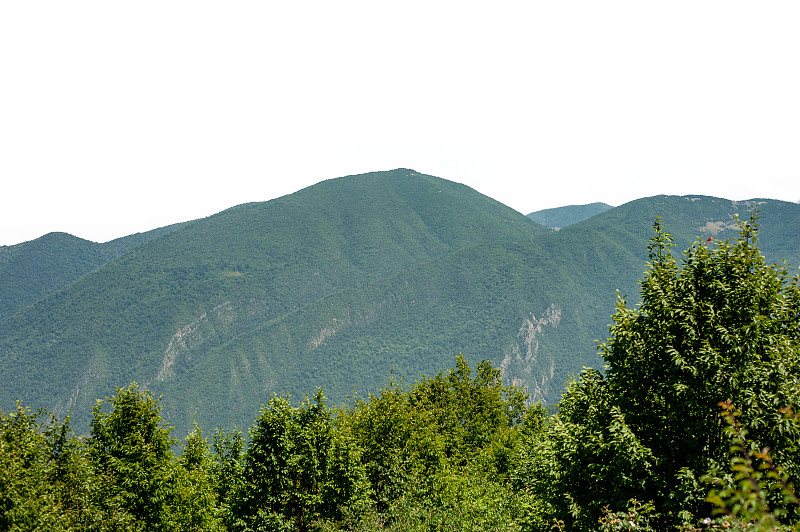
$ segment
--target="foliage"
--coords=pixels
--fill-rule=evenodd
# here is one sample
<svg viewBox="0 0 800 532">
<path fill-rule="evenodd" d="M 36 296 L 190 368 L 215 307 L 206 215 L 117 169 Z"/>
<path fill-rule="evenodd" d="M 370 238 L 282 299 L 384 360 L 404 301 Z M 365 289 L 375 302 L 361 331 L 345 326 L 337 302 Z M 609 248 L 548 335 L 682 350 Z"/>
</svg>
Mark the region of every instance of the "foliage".
<svg viewBox="0 0 800 532">
<path fill-rule="evenodd" d="M 447 436 L 446 456 L 465 460 L 471 452 L 484 448 L 497 435 L 497 431 L 514 428 L 522 422 L 526 411 L 524 394 L 518 388 L 503 385 L 501 372 L 485 360 L 477 364 L 475 378 L 467 362 L 459 354 L 456 367 L 446 374 L 440 373 L 432 379 L 423 378 L 411 391 L 411 399 L 416 408 L 432 413 L 440 431 Z"/>
<path fill-rule="evenodd" d="M 337 424 L 343 432 L 352 435 L 362 450 L 361 459 L 378 512 L 385 512 L 394 501 L 410 490 L 415 483 L 435 473 L 442 467 L 444 458 L 443 444 L 436 430 L 432 417 L 426 412 L 416 410 L 410 399 L 410 394 L 395 382 L 391 382 L 376 396 L 370 395 L 367 401 L 358 399 L 351 407 L 342 409 L 337 419 Z"/>
<path fill-rule="evenodd" d="M 525 429 L 541 423 L 542 409 L 525 407 L 525 394 L 513 387 L 503 385 L 500 372 L 485 361 L 478 364 L 474 373 L 462 356 L 457 356 L 456 368 L 421 380 L 408 388 L 394 381 L 382 389 L 380 395 L 356 400 L 352 406 L 341 411 L 337 420 L 338 427 L 354 436 L 363 452 L 361 457 L 372 488 L 373 508 L 348 523 L 357 530 L 427 530 L 444 528 L 455 530 L 518 530 L 524 515 L 524 501 L 511 488 L 510 477 Z"/>
<path fill-rule="evenodd" d="M 232 521 L 231 505 L 234 497 L 241 490 L 243 482 L 244 452 L 244 438 L 242 432 L 235 428 L 230 433 L 217 428 L 214 434 L 212 448 L 212 473 L 215 492 L 219 506 L 219 516 L 223 521 L 228 523 Z"/>
<path fill-rule="evenodd" d="M 174 442 L 170 436 L 170 427 L 164 425 L 160 415 L 159 400 L 154 398 L 146 391 L 140 391 L 138 384 L 134 383 L 123 389 L 117 388 L 113 397 L 98 401 L 94 409 L 91 434 L 88 442 L 89 452 L 107 497 L 102 503 L 106 512 L 126 512 L 147 530 L 167 530 L 169 523 L 168 507 L 175 494 L 175 473 L 171 448 Z"/>
<path fill-rule="evenodd" d="M 786 530 L 798 528 L 783 525 L 789 515 L 786 505 L 795 510 L 800 502 L 786 472 L 774 462 L 767 447 L 759 449 L 747 437 L 747 430 L 738 422 L 741 412 L 735 410 L 731 401 L 720 403 L 723 418 L 726 424 L 725 433 L 730 439 L 730 473 L 714 469 L 704 477 L 705 481 L 715 486 L 709 493 L 706 500 L 716 506 L 714 513 L 723 516 L 715 521 L 718 526 L 738 530 Z M 792 424 L 798 425 L 798 416 L 789 408 L 783 408 L 783 413 Z"/>
<path fill-rule="evenodd" d="M 629 501 L 628 508 L 624 511 L 612 512 L 608 507 L 604 508 L 604 514 L 600 517 L 597 529 L 602 532 L 608 532 L 624 530 L 636 530 L 642 532 L 651 532 L 658 530 L 651 525 L 651 521 L 654 521 L 654 507 L 651 503 L 644 505 L 633 499 Z"/>
<path fill-rule="evenodd" d="M 222 528 L 222 518 L 215 475 L 215 461 L 210 451 L 207 439 L 203 437 L 199 426 L 195 425 L 195 429 L 188 434 L 183 445 L 183 452 L 178 459 L 174 484 L 174 500 L 169 509 L 170 526 L 177 530 L 190 531 L 218 530 Z"/>
<path fill-rule="evenodd" d="M 417 531 L 444 530 L 477 532 L 486 530 L 516 532 L 522 529 L 520 520 L 522 509 L 519 499 L 507 485 L 487 479 L 483 471 L 467 470 L 462 472 L 437 475 L 432 479 L 432 488 L 430 496 L 405 494 L 393 502 L 385 513 L 370 512 L 365 515 L 353 526 L 353 530 L 378 530 Z"/>
<path fill-rule="evenodd" d="M 307 398 L 305 403 L 298 407 L 291 406 L 287 397 L 274 397 L 262 411 L 250 432 L 250 443 L 244 455 L 243 481 L 234 497 L 232 512 L 234 516 L 232 530 L 308 530 L 318 520 L 340 520 L 345 507 L 357 506 L 367 495 L 367 485 L 363 469 L 359 461 L 359 451 L 350 439 L 335 430 L 323 394 L 320 390 L 315 396 L 313 405 Z"/>
<path fill-rule="evenodd" d="M 528 451 L 521 460 L 515 475 L 517 490 L 529 489 L 538 495 L 544 506 L 535 522 L 537 528 L 547 529 L 553 519 L 567 522 L 580 529 L 592 529 L 605 508 L 624 509 L 630 506 L 636 498 L 644 495 L 643 491 L 652 478 L 654 457 L 627 425 L 620 409 L 613 404 L 607 383 L 597 371 L 587 369 L 582 372 L 579 380 L 570 384 L 559 406 L 559 412 L 546 423 L 541 439 L 531 442 Z"/>
<path fill-rule="evenodd" d="M 621 299 L 611 330 L 612 339 L 602 347 L 611 393 L 629 425 L 657 459 L 656 476 L 664 483 L 652 485 L 650 493 L 665 511 L 703 514 L 703 505 L 682 498 L 679 474 L 688 470 L 698 476 L 723 459 L 727 451 L 722 442 L 722 423 L 716 406 L 722 401 L 733 400 L 744 412 L 742 419 L 754 440 L 773 449 L 783 459 L 795 454 L 799 431 L 776 414 L 781 407 L 799 403 L 800 347 L 800 284 L 789 278 L 786 266 L 768 266 L 755 244 L 757 229 L 753 220 L 742 223 L 739 241 L 721 242 L 712 247 L 697 242 L 685 253 L 682 267 L 669 253 L 670 238 L 656 221 L 656 234 L 650 249 L 651 267 L 642 283 L 642 306 L 629 310 Z M 796 458 L 787 461 L 792 475 L 798 474 Z"/>
<path fill-rule="evenodd" d="M 133 383 L 95 405 L 89 437 L 77 438 L 67 422 L 20 406 L 0 419 L 0 530 L 404 530 L 625 530 L 786 529 L 797 524 L 800 513 L 793 486 L 800 472 L 800 424 L 795 416 L 800 392 L 800 281 L 783 266 L 768 265 L 756 245 L 757 227 L 753 219 L 742 224 L 739 241 L 696 241 L 679 260 L 671 256 L 672 239 L 657 220 L 641 290 L 642 304 L 633 306 L 619 296 L 609 340 L 599 348 L 607 363 L 605 374 L 587 368 L 568 386 L 552 417 L 517 387 L 508 385 L 503 372 L 485 360 L 473 367 L 459 354 L 454 368 L 406 385 L 401 379 L 338 408 L 329 408 L 322 392 L 294 406 L 287 395 L 273 396 L 247 433 L 215 429 L 209 442 L 196 422 L 180 446 L 163 417 L 166 401 Z M 611 241 L 581 247 L 580 232 L 595 223 L 588 219 L 567 230 L 523 241 L 438 249 L 444 255 L 387 280 L 368 268 L 369 249 L 351 250 L 350 265 L 359 265 L 348 290 L 313 288 L 301 308 L 276 310 L 270 323 L 255 327 L 272 338 L 242 334 L 265 316 L 256 312 L 246 326 L 221 306 L 194 338 L 189 330 L 179 340 L 207 355 L 174 368 L 219 373 L 216 356 L 227 348 L 231 392 L 200 388 L 175 400 L 183 413 L 196 408 L 186 397 L 201 397 L 218 407 L 217 417 L 228 419 L 246 402 L 244 388 L 268 390 L 265 356 L 284 338 L 289 354 L 324 322 L 336 328 L 307 353 L 307 364 L 330 369 L 337 382 L 364 363 L 374 371 L 387 363 L 383 355 L 404 348 L 411 367 L 438 367 L 437 357 L 417 345 L 457 336 L 486 348 L 486 328 L 505 341 L 517 334 L 497 310 L 514 302 L 516 314 L 528 301 L 519 287 L 539 281 L 550 296 L 577 293 L 603 275 L 576 285 L 554 275 L 540 282 L 542 250 L 555 247 L 577 262 L 627 260 L 637 255 L 611 243 L 608 253 L 593 253 Z M 216 265 L 182 264 L 179 277 L 220 290 L 218 297 L 253 295 L 235 284 L 263 270 L 238 261 L 234 240 L 224 270 L 238 274 L 210 277 Z M 552 341 L 572 332 L 554 328 L 505 359 L 502 368 L 532 363 Z M 395 332 L 404 324 L 417 324 L 403 337 L 356 338 L 378 321 Z M 286 367 L 277 377 L 310 382 L 316 377 L 298 366 Z M 341 327 L 337 319 L 356 307 L 371 309 Z M 461 297 L 476 298 L 481 310 L 468 311 L 453 303 Z M 370 232 L 370 224 L 347 218 L 348 232 Z M 247 358 L 239 348 L 246 338 L 262 358 Z M 430 214 L 430 227 L 441 228 L 447 220 Z M 199 289 L 185 302 L 189 307 L 205 297 Z M 483 316 L 477 330 L 467 313 Z M 408 279 L 422 280 L 418 287 L 406 288 Z M 143 301 L 157 293 L 142 288 Z M 128 257 L 140 267 L 160 268 Z M 94 353 L 97 369 L 106 355 Z M 69 356 L 52 364 L 72 365 Z M 533 282 L 520 272 L 536 272 Z"/>
<path fill-rule="evenodd" d="M 65 528 L 59 526 L 59 517 L 70 510 L 70 501 L 66 498 L 72 495 L 69 491 L 68 466 L 70 450 L 60 447 L 62 429 L 66 431 L 66 425 L 59 426 L 53 418 L 43 423 L 38 420 L 43 416 L 42 412 L 32 413 L 18 403 L 16 411 L 8 414 L 0 412 L 0 506 L 0 530 L 36 530 L 48 528 L 56 530 Z"/>
<path fill-rule="evenodd" d="M 18 404 L 16 413 L 0 414 L 0 466 L 4 474 L 0 477 L 0 530 L 13 530 L 95 531 L 102 532 L 143 530 L 131 515 L 108 503 L 114 497 L 105 490 L 85 446 L 75 436 L 70 429 L 68 420 L 59 423 L 55 417 L 42 411 L 34 413 Z"/>
<path fill-rule="evenodd" d="M 15 413 L 0 415 L 0 464 L 5 474 L 0 480 L 0 527 L 4 530 L 172 531 L 263 530 L 425 530 L 447 528 L 454 530 L 522 530 L 527 499 L 514 491 L 510 481 L 523 438 L 540 434 L 545 415 L 542 407 L 525 407 L 526 396 L 518 389 L 503 385 L 499 371 L 483 361 L 474 372 L 460 355 L 455 369 L 419 381 L 409 388 L 391 382 L 377 395 L 337 409 L 328 409 L 323 391 L 294 407 L 286 396 L 271 398 L 249 431 L 249 442 L 239 430 L 215 430 L 211 444 L 197 424 L 180 444 L 171 438 L 171 427 L 161 419 L 160 400 L 134 383 L 95 404 L 91 435 L 80 439 L 63 423 L 41 411 L 34 414 L 19 405 Z"/>
</svg>

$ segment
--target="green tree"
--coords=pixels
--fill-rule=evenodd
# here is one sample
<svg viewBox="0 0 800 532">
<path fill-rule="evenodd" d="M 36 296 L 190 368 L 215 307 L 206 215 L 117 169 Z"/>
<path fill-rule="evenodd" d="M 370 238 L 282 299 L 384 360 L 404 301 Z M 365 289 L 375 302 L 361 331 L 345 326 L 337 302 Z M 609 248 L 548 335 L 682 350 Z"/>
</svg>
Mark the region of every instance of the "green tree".
<svg viewBox="0 0 800 532">
<path fill-rule="evenodd" d="M 594 530 L 605 507 L 625 509 L 644 493 L 653 473 L 654 457 L 625 423 L 624 416 L 618 407 L 612 405 L 607 383 L 597 370 L 585 369 L 578 380 L 569 384 L 561 402 L 558 413 L 547 421 L 536 439 L 529 441 L 526 451 L 522 452 L 514 476 L 517 491 L 532 490 L 537 500 L 532 501 L 530 523 L 533 529 L 549 530 L 554 521 L 562 521 L 582 530 Z"/>
<path fill-rule="evenodd" d="M 169 507 L 174 495 L 174 456 L 170 447 L 176 442 L 170 437 L 171 427 L 165 425 L 160 414 L 159 399 L 153 398 L 148 391 L 141 391 L 135 382 L 125 388 L 117 388 L 113 396 L 97 402 L 93 410 L 91 433 L 88 443 L 90 456 L 95 466 L 103 494 L 101 503 L 104 513 L 112 515 L 127 514 L 134 520 L 136 529 L 154 531 L 170 529 Z"/>
<path fill-rule="evenodd" d="M 58 471 L 58 450 L 53 439 L 48 437 L 58 428 L 53 418 L 49 424 L 40 423 L 39 418 L 43 416 L 43 412 L 32 413 L 18 403 L 16 411 L 8 414 L 0 412 L 0 504 L 0 530 L 36 530 L 51 527 L 65 529 L 56 525 L 61 521 L 63 511 L 58 488 L 55 482 Z"/>
<path fill-rule="evenodd" d="M 426 412 L 415 409 L 410 400 L 410 393 L 400 384 L 393 381 L 381 389 L 378 395 L 369 395 L 367 400 L 359 399 L 350 407 L 341 410 L 336 421 L 342 431 L 352 436 L 361 450 L 361 460 L 370 483 L 373 500 L 378 512 L 386 512 L 392 503 L 406 493 L 412 492 L 418 483 L 441 469 L 444 464 L 444 441 L 434 432 L 435 424 L 433 418 Z"/>
<path fill-rule="evenodd" d="M 134 521 L 129 515 L 105 512 L 99 502 L 106 497 L 98 482 L 85 447 L 70 429 L 69 418 L 62 422 L 42 409 L 34 413 L 18 404 L 16 412 L 7 414 L 0 412 L 0 524 L 0 530 L 107 531 L 133 530 Z"/>
<path fill-rule="evenodd" d="M 722 408 L 722 416 L 727 425 L 725 429 L 731 442 L 729 471 L 713 470 L 702 479 L 714 485 L 706 500 L 716 506 L 715 513 L 721 516 L 716 521 L 717 526 L 737 531 L 772 531 L 797 530 L 797 526 L 793 527 L 783 525 L 780 521 L 787 513 L 784 507 L 771 507 L 771 501 L 777 501 L 796 507 L 799 502 L 793 485 L 789 482 L 788 475 L 773 461 L 768 448 L 758 449 L 747 437 L 747 431 L 737 420 L 742 414 L 734 410 L 732 403 L 728 401 L 720 404 Z M 788 407 L 782 410 L 790 422 L 798 424 L 798 417 Z"/>
<path fill-rule="evenodd" d="M 742 222 L 738 241 L 724 241 L 712 246 L 698 241 L 684 253 L 682 265 L 668 251 L 673 242 L 657 220 L 650 250 L 650 267 L 641 285 L 642 304 L 632 310 L 620 298 L 608 342 L 601 347 L 608 368 L 607 377 L 613 401 L 622 411 L 628 424 L 657 459 L 656 475 L 660 481 L 649 494 L 671 515 L 688 511 L 696 517 L 708 512 L 701 497 L 698 501 L 695 478 L 726 460 L 729 444 L 723 441 L 724 424 L 717 404 L 730 400 L 742 411 L 742 422 L 754 442 L 773 449 L 775 459 L 781 461 L 789 474 L 798 475 L 797 443 L 800 432 L 780 414 L 780 408 L 800 405 L 800 285 L 797 278 L 790 278 L 787 265 L 768 265 L 755 244 L 758 232 L 755 215 L 749 222 Z"/>
<path fill-rule="evenodd" d="M 188 434 L 183 446 L 183 452 L 178 460 L 173 482 L 174 495 L 172 504 L 169 509 L 171 526 L 178 530 L 187 532 L 221 530 L 222 521 L 214 475 L 214 463 L 207 439 L 203 437 L 200 427 L 195 423 L 194 429 Z"/>
<path fill-rule="evenodd" d="M 579 382 L 569 388 L 558 413 L 548 430 L 550 441 L 542 448 L 545 456 L 555 460 L 552 476 L 563 478 L 581 473 L 569 466 L 572 454 L 583 448 L 590 456 L 582 463 L 588 465 L 582 503 L 565 479 L 557 486 L 573 506 L 558 514 L 569 525 L 586 529 L 600 517 L 599 510 L 607 505 L 611 512 L 623 511 L 626 497 L 653 504 L 661 527 L 694 523 L 711 513 L 705 498 L 706 486 L 698 479 L 709 470 L 727 464 L 729 447 L 717 404 L 730 400 L 741 412 L 741 423 L 756 446 L 771 448 L 773 458 L 791 478 L 797 478 L 800 457 L 798 450 L 800 431 L 779 412 L 784 406 L 798 407 L 800 394 L 800 282 L 789 274 L 787 265 L 768 265 L 756 246 L 757 228 L 755 215 L 749 222 L 742 222 L 739 240 L 714 243 L 695 241 L 679 261 L 669 252 L 674 243 L 657 218 L 649 251 L 650 261 L 641 286 L 641 304 L 631 308 L 619 297 L 608 341 L 600 346 L 606 365 L 606 376 L 584 374 Z M 603 449 L 613 449 L 615 442 L 624 443 L 613 456 L 602 458 Z M 559 494 L 543 490 L 543 497 L 556 501 Z M 602 487 L 615 479 L 625 479 L 610 490 Z M 630 454 L 631 464 L 619 459 L 626 452 Z M 788 519 L 793 519 L 796 508 L 788 508 Z"/>
<path fill-rule="evenodd" d="M 500 370 L 493 367 L 490 362 L 484 360 L 477 365 L 474 378 L 471 369 L 460 353 L 457 358 L 456 368 L 431 378 L 424 378 L 411 389 L 411 401 L 416 409 L 430 412 L 440 432 L 446 439 L 446 453 L 449 458 L 464 462 L 510 429 L 520 424 L 525 417 L 527 396 L 517 387 L 503 385 Z"/>
<path fill-rule="evenodd" d="M 372 487 L 374 507 L 355 528 L 361 530 L 518 530 L 523 507 L 521 498 L 513 491 L 510 482 L 510 471 L 514 469 L 521 434 L 525 427 L 532 429 L 541 422 L 542 408 L 527 409 L 525 394 L 517 388 L 503 385 L 500 372 L 485 361 L 479 364 L 474 372 L 459 354 L 455 369 L 422 379 L 408 388 L 392 380 L 377 396 L 369 395 L 367 400 L 357 400 L 353 406 L 340 412 L 337 421 L 340 430 L 352 433 L 362 451 L 362 460 Z"/>
<path fill-rule="evenodd" d="M 326 520 L 342 520 L 344 508 L 358 506 L 360 500 L 366 499 L 367 482 L 359 458 L 359 450 L 351 439 L 335 430 L 330 410 L 326 407 L 324 395 L 321 390 L 315 395 L 313 404 L 308 398 L 300 407 L 292 407 L 287 397 L 274 397 L 262 411 L 250 431 L 250 442 L 244 455 L 243 480 L 234 497 L 232 507 L 233 521 L 232 528 L 236 530 L 307 530 Z"/>
<path fill-rule="evenodd" d="M 231 523 L 233 519 L 231 511 L 231 505 L 243 482 L 244 452 L 244 436 L 235 426 L 232 432 L 227 432 L 221 429 L 216 429 L 213 439 L 212 449 L 213 453 L 212 464 L 212 473 L 218 501 L 221 520 L 226 523 Z"/>
</svg>

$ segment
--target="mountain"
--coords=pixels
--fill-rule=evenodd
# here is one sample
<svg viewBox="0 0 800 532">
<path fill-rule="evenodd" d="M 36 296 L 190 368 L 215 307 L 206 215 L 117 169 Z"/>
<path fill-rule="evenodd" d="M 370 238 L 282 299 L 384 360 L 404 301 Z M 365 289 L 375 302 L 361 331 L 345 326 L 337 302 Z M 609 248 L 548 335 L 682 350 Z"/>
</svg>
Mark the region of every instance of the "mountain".
<svg viewBox="0 0 800 532">
<path fill-rule="evenodd" d="M 206 382 L 195 375 L 193 364 L 208 365 L 206 353 L 237 340 L 274 321 L 287 318 L 315 302 L 340 291 L 366 286 L 428 261 L 484 241 L 514 241 L 547 231 L 513 210 L 465 186 L 405 169 L 330 180 L 271 202 L 243 205 L 186 225 L 148 241 L 6 319 L 0 332 L 0 357 L 4 374 L 0 403 L 5 407 L 19 397 L 29 404 L 45 404 L 62 413 L 74 406 L 76 427 L 88 427 L 81 415 L 100 397 L 133 380 L 180 401 L 170 390 L 181 385 L 203 392 Z M 275 352 L 259 353 L 260 358 L 242 360 L 236 352 L 226 350 L 222 364 L 209 369 L 214 380 L 208 396 L 219 387 L 228 387 L 236 405 L 252 407 L 287 387 L 269 377 L 292 363 L 277 345 Z M 238 373 L 231 360 L 258 368 L 259 385 L 254 393 L 239 400 Z M 220 412 L 221 423 L 230 424 L 230 414 Z M 294 393 L 308 392 L 308 386 L 289 388 Z M 186 427 L 187 418 L 175 423 Z M 383 379 L 387 365 L 376 379 Z"/>
<path fill-rule="evenodd" d="M 530 219 L 536 222 L 547 227 L 560 229 L 579 222 L 606 211 L 612 208 L 612 206 L 600 202 L 583 205 L 573 205 L 547 209 L 534 212 L 527 215 Z"/>
<path fill-rule="evenodd" d="M 73 426 L 87 431 L 93 401 L 134 380 L 163 397 L 164 415 L 182 438 L 195 418 L 202 428 L 248 426 L 271 394 L 288 391 L 296 397 L 322 387 L 335 404 L 348 394 L 375 391 L 390 375 L 411 380 L 449 368 L 460 351 L 471 365 L 485 358 L 500 366 L 507 380 L 526 386 L 536 399 L 557 402 L 565 381 L 585 365 L 601 366 L 595 342 L 606 337 L 618 290 L 636 300 L 654 217 L 660 216 L 682 250 L 694 239 L 734 237 L 733 215 L 746 216 L 755 205 L 761 210 L 762 249 L 769 259 L 800 262 L 800 242 L 792 229 L 800 219 L 799 205 L 769 200 L 734 202 L 718 198 L 661 196 L 641 199 L 606 211 L 555 232 L 468 187 L 405 169 L 332 179 L 270 202 L 242 205 L 181 226 L 135 246 L 19 310 L 5 320 L 0 331 L 0 408 L 9 409 L 17 398 L 32 406 L 46 405 L 62 414 L 74 407 Z"/>
<path fill-rule="evenodd" d="M 11 246 L 0 246 L 0 323 L 20 310 L 64 287 L 91 271 L 135 248 L 147 241 L 177 229 L 182 223 L 142 233 L 138 233 L 101 244 L 82 239 L 65 233 L 53 232 L 31 241 Z"/>
</svg>

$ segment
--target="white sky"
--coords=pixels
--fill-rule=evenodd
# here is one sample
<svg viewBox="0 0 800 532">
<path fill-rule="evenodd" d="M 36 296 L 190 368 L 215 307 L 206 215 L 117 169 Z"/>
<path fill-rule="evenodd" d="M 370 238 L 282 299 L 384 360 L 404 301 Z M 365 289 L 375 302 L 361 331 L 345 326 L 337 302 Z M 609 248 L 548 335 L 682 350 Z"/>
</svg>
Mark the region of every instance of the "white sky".
<svg viewBox="0 0 800 532">
<path fill-rule="evenodd" d="M 208 215 L 243 202 L 269 200 L 331 177 L 403 167 L 464 183 L 524 213 L 556 206 L 602 201 L 613 205 L 655 194 L 705 194 L 737 199 L 764 197 L 800 201 L 800 1 L 541 1 L 509 2 L 365 1 L 283 2 L 267 1 L 2 1 L 0 12 L 0 244 L 10 245 L 57 230 L 100 241 Z"/>
</svg>

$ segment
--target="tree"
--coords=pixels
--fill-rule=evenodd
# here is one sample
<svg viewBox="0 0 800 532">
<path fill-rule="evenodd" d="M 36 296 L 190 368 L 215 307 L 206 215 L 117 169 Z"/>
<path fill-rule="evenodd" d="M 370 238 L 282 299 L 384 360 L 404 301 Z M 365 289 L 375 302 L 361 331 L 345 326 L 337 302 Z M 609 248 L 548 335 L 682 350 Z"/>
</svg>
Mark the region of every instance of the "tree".
<svg viewBox="0 0 800 532">
<path fill-rule="evenodd" d="M 234 530 L 307 530 L 320 520 L 340 520 L 344 508 L 358 505 L 359 500 L 365 499 L 367 484 L 359 458 L 359 451 L 352 440 L 334 430 L 331 413 L 326 406 L 324 395 L 320 389 L 311 403 L 308 398 L 300 407 L 292 407 L 287 397 L 274 397 L 262 411 L 250 431 L 250 443 L 244 455 L 243 480 L 234 497 L 232 508 Z"/>
<path fill-rule="evenodd" d="M 100 532 L 141 530 L 129 513 L 114 511 L 113 504 L 106 504 L 111 497 L 101 484 L 92 466 L 86 447 L 71 431 L 68 418 L 61 422 L 43 409 L 33 413 L 29 409 L 18 404 L 16 412 L 7 414 L 0 412 L 0 521 L 0 530 L 96 531 Z"/>
<path fill-rule="evenodd" d="M 222 525 L 218 510 L 218 492 L 215 485 L 214 472 L 214 463 L 209 447 L 207 439 L 203 437 L 200 427 L 195 423 L 194 429 L 188 434 L 183 446 L 183 452 L 178 460 L 173 482 L 174 500 L 170 508 L 170 524 L 177 530 L 188 532 L 192 531 L 219 530 Z"/>
<path fill-rule="evenodd" d="M 354 438 L 362 451 L 360 457 L 371 486 L 372 497 L 378 512 L 386 512 L 392 503 L 404 494 L 413 491 L 421 480 L 429 477 L 443 466 L 445 445 L 434 431 L 436 424 L 429 414 L 414 407 L 411 402 L 409 392 L 400 384 L 393 381 L 381 389 L 378 395 L 369 395 L 368 400 L 358 399 L 350 408 L 342 409 L 337 418 L 337 424 L 340 429 Z"/>
<path fill-rule="evenodd" d="M 463 462 L 497 438 L 523 421 L 526 411 L 526 394 L 516 387 L 503 385 L 501 371 L 493 367 L 490 362 L 484 360 L 477 365 L 474 378 L 471 369 L 460 353 L 455 368 L 445 373 L 441 372 L 433 378 L 424 378 L 412 388 L 410 400 L 415 409 L 429 412 L 446 440 L 446 453 L 448 458 Z"/>
<path fill-rule="evenodd" d="M 797 530 L 796 526 L 781 525 L 780 518 L 786 515 L 785 506 L 796 506 L 800 503 L 794 487 L 789 483 L 787 475 L 774 463 L 767 448 L 757 449 L 747 438 L 747 430 L 739 424 L 737 418 L 742 414 L 734 410 L 732 405 L 730 401 L 720 404 L 723 418 L 728 426 L 724 429 L 730 437 L 731 445 L 730 451 L 731 459 L 730 471 L 726 472 L 712 470 L 703 479 L 714 486 L 706 500 L 716 505 L 715 514 L 722 516 L 715 520 L 716 527 L 749 532 L 766 531 L 775 532 L 779 531 Z M 798 416 L 786 407 L 783 411 L 787 420 L 795 424 L 799 423 Z M 776 500 L 782 502 L 784 507 L 771 508 L 770 502 Z"/>
<path fill-rule="evenodd" d="M 214 434 L 212 448 L 213 452 L 212 467 L 213 478 L 222 520 L 227 523 L 231 523 L 233 519 L 231 511 L 231 505 L 243 482 L 244 439 L 241 431 L 234 427 L 233 431 L 227 432 L 217 428 Z"/>
<path fill-rule="evenodd" d="M 165 530 L 169 528 L 168 508 L 173 496 L 173 476 L 174 456 L 170 448 L 174 442 L 170 435 L 171 427 L 165 425 L 160 415 L 159 399 L 153 398 L 148 391 L 140 391 L 136 382 L 123 389 L 117 387 L 113 396 L 97 402 L 94 408 L 89 441 L 89 451 L 104 492 L 102 503 L 104 511 L 112 515 L 124 513 L 132 517 L 138 530 Z"/>
<path fill-rule="evenodd" d="M 570 523 L 572 527 L 581 530 L 595 530 L 605 507 L 626 509 L 642 496 L 653 477 L 654 457 L 625 422 L 625 418 L 619 407 L 612 405 L 608 384 L 597 370 L 585 369 L 578 380 L 568 385 L 557 414 L 548 420 L 543 431 L 535 440 L 529 441 L 527 451 L 521 454 L 514 477 L 516 491 L 530 490 L 537 495 L 532 505 L 531 526 L 538 530 L 550 530 L 554 520 Z"/>
<path fill-rule="evenodd" d="M 753 441 L 773 449 L 775 459 L 782 462 L 788 473 L 796 478 L 798 467 L 797 444 L 800 432 L 780 414 L 780 408 L 800 405 L 800 282 L 789 277 L 787 265 L 768 265 L 756 246 L 758 229 L 755 215 L 747 222 L 741 222 L 739 240 L 709 246 L 698 241 L 685 252 L 682 265 L 668 252 L 673 242 L 657 220 L 651 245 L 649 270 L 641 284 L 642 304 L 630 310 L 621 298 L 618 303 L 610 340 L 601 347 L 608 368 L 607 377 L 614 404 L 625 414 L 626 422 L 657 459 L 656 477 L 662 480 L 653 497 L 671 513 L 708 511 L 701 499 L 697 501 L 693 480 L 727 459 L 728 443 L 722 440 L 724 426 L 718 403 L 731 400 L 742 413 L 742 422 Z"/>
<path fill-rule="evenodd" d="M 599 347 L 606 362 L 606 377 L 583 378 L 568 390 L 559 413 L 548 428 L 551 446 L 567 441 L 599 451 L 608 444 L 608 438 L 580 437 L 581 433 L 627 434 L 632 457 L 641 456 L 639 471 L 625 496 L 654 504 L 662 527 L 694 522 L 711 513 L 700 476 L 727 463 L 729 448 L 718 404 L 730 400 L 741 413 L 740 422 L 758 448 L 769 447 L 775 460 L 792 479 L 800 473 L 800 430 L 780 413 L 787 406 L 797 409 L 800 397 L 800 279 L 789 276 L 787 265 L 768 265 L 757 247 L 756 215 L 740 225 L 740 236 L 735 242 L 695 242 L 678 262 L 669 251 L 674 242 L 657 218 L 649 252 L 650 261 L 641 286 L 641 304 L 632 308 L 619 296 L 608 341 Z M 637 470 L 624 463 L 611 461 L 611 467 L 586 485 L 584 506 L 571 509 L 565 520 L 581 527 L 598 517 L 599 508 L 606 504 L 613 511 L 623 510 L 619 496 L 601 488 L 600 478 L 609 480 Z M 556 457 L 567 457 L 575 448 L 553 451 Z M 597 409 L 600 416 L 584 416 L 585 408 Z M 586 402 L 582 398 L 599 392 L 600 398 Z M 575 514 L 583 515 L 580 522 L 570 521 Z M 796 508 L 790 508 L 787 519 L 793 519 Z M 585 403 L 581 408 L 571 408 L 576 401 Z M 552 474 L 565 475 L 570 469 Z"/>
<path fill-rule="evenodd" d="M 0 504 L 0 530 L 34 530 L 48 528 L 65 529 L 63 518 L 64 511 L 58 482 L 59 451 L 57 444 L 58 423 L 51 417 L 49 423 L 40 421 L 45 412 L 33 412 L 17 403 L 16 412 L 7 414 L 0 411 Z"/>
</svg>

